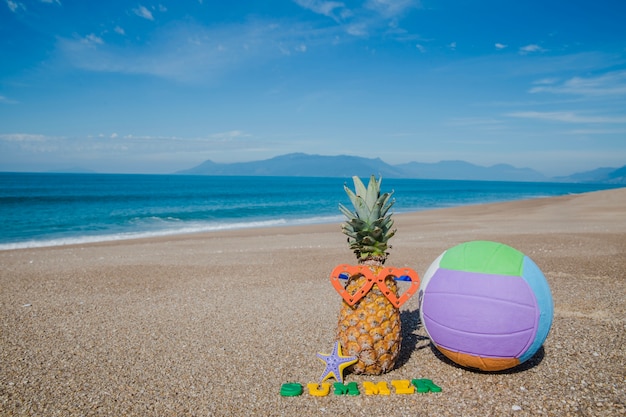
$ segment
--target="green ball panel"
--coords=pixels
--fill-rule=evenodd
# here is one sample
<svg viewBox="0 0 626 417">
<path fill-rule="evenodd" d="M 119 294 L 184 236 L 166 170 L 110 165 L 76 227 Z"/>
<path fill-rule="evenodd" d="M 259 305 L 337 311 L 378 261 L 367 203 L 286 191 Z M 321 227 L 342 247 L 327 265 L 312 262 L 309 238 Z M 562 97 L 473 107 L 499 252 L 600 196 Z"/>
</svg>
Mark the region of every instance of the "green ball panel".
<svg viewBox="0 0 626 417">
<path fill-rule="evenodd" d="M 521 276 L 523 264 L 524 254 L 517 250 L 507 245 L 501 243 L 488 241 L 471 241 L 452 247 L 446 251 L 440 263 L 440 268 L 463 271 L 491 274 L 497 274 L 509 276 Z"/>
</svg>

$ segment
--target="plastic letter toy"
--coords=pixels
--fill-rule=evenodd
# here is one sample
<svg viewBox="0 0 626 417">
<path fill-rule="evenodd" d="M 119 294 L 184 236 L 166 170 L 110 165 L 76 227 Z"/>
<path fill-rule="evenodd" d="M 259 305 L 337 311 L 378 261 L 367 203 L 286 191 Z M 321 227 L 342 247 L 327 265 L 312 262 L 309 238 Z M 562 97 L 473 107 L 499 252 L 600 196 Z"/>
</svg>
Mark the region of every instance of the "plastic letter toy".
<svg viewBox="0 0 626 417">
<path fill-rule="evenodd" d="M 301 384 L 297 383 L 286 383 L 281 386 L 280 395 L 282 396 L 289 397 L 298 396 L 302 394 L 303 392 L 303 388 Z"/>
<path fill-rule="evenodd" d="M 356 395 L 360 395 L 360 393 L 356 382 L 351 382 L 346 385 L 340 382 L 337 382 L 333 384 L 334 390 L 335 395 L 345 395 L 345 394 L 354 396 Z"/>
<path fill-rule="evenodd" d="M 395 389 L 396 394 L 412 394 L 415 392 L 415 388 L 412 384 L 411 386 L 411 381 L 407 380 L 393 380 L 392 379 L 391 384 Z"/>
<path fill-rule="evenodd" d="M 314 383 L 308 383 L 307 386 L 310 395 L 315 396 L 320 396 L 318 397 L 326 396 L 329 394 L 330 390 L 330 384 L 325 382 L 324 382 L 320 384 Z"/>
<path fill-rule="evenodd" d="M 428 379 L 414 379 L 410 382 L 417 387 L 417 392 L 420 393 L 435 392 L 440 392 L 442 391 L 441 387 L 438 386 L 434 384 L 432 380 Z"/>
<path fill-rule="evenodd" d="M 386 382 L 382 381 L 375 383 L 368 381 L 363 381 L 363 385 L 366 395 L 390 395 L 390 390 Z"/>
<path fill-rule="evenodd" d="M 318 353 L 317 356 L 326 363 L 326 367 L 319 382 L 322 382 L 331 377 L 334 377 L 339 382 L 343 382 L 343 372 L 345 368 L 357 362 L 359 357 L 353 356 L 343 356 L 340 343 L 336 340 L 332 353 L 329 355 Z"/>
</svg>

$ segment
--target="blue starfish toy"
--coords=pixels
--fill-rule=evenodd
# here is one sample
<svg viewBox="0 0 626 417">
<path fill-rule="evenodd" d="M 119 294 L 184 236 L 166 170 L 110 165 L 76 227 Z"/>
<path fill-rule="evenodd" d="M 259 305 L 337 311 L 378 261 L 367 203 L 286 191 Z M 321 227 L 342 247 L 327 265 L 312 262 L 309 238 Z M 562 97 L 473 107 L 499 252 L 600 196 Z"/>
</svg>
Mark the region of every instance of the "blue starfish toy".
<svg viewBox="0 0 626 417">
<path fill-rule="evenodd" d="M 336 340 L 332 353 L 329 355 L 318 353 L 316 356 L 326 363 L 326 367 L 320 381 L 320 383 L 333 376 L 338 382 L 343 382 L 343 371 L 349 366 L 359 361 L 357 356 L 343 356 L 340 343 Z"/>
</svg>

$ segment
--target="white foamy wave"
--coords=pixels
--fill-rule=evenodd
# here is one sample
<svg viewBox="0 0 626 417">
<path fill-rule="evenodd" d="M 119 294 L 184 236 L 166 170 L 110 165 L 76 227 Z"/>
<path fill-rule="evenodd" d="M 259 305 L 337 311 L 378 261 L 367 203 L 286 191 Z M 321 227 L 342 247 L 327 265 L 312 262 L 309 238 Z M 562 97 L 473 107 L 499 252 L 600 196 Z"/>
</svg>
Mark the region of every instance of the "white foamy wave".
<svg viewBox="0 0 626 417">
<path fill-rule="evenodd" d="M 199 233 L 251 228 L 281 227 L 281 226 L 329 223 L 340 220 L 340 216 L 321 216 L 299 219 L 278 219 L 243 222 L 197 222 L 181 223 L 180 221 L 163 223 L 168 227 L 154 230 L 88 235 L 24 241 L 12 243 L 0 244 L 0 250 L 9 250 L 84 244 L 101 242 L 118 241 L 156 237 Z"/>
</svg>

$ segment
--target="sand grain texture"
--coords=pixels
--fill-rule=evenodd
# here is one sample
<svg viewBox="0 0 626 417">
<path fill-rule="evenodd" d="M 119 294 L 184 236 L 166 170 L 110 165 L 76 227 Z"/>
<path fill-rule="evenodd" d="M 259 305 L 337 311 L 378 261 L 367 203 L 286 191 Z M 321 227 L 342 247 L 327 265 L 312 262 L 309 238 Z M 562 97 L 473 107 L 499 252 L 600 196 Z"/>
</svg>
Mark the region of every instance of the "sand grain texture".
<svg viewBox="0 0 626 417">
<path fill-rule="evenodd" d="M 394 379 L 430 378 L 443 388 L 443 393 L 381 396 L 342 396 L 282 398 L 278 393 L 283 382 L 317 382 L 324 366 L 315 353 L 331 351 L 340 301 L 327 276 L 337 264 L 354 262 L 338 224 L 236 231 L 143 240 L 0 252 L 0 415 L 67 416 L 123 415 L 152 416 L 293 416 L 297 415 L 372 416 L 515 416 L 538 415 L 569 416 L 626 416 L 626 188 L 578 195 L 420 212 L 396 216 L 397 233 L 388 265 L 413 267 L 421 276 L 433 260 L 446 249 L 463 241 L 487 239 L 509 244 L 533 258 L 550 282 L 556 308 L 552 330 L 539 354 L 520 369 L 498 374 L 477 373 L 452 365 L 433 350 L 419 321 L 416 296 L 402 307 L 404 341 L 399 364 L 392 372 L 376 378 L 346 374 L 346 381 L 390 381 Z"/>
</svg>

